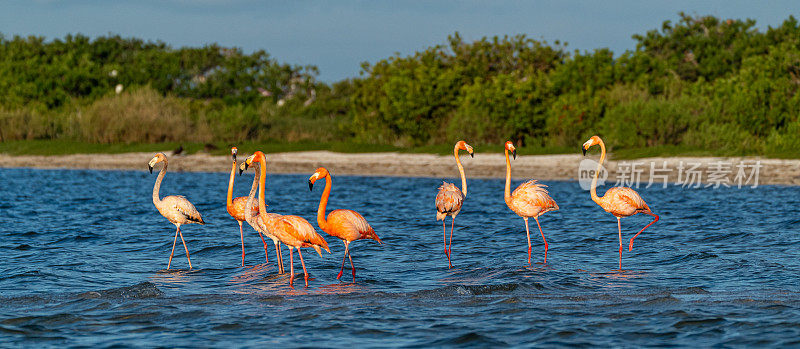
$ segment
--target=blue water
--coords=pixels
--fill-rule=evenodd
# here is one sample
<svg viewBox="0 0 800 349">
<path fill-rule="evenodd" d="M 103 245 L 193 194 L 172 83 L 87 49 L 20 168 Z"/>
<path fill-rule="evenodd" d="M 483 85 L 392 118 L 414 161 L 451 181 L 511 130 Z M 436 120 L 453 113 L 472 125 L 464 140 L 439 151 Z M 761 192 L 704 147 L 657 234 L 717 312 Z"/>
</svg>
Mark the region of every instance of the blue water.
<svg viewBox="0 0 800 349">
<path fill-rule="evenodd" d="M 470 180 L 469 195 L 457 219 L 452 248 L 454 269 L 448 270 L 442 244 L 441 223 L 434 220 L 434 199 L 440 179 L 336 176 L 329 208 L 349 208 L 361 212 L 386 244 L 360 240 L 351 246 L 358 277 L 352 284 L 348 267 L 341 282 L 335 279 L 345 246 L 324 232 L 333 253 L 320 256 L 308 249 L 304 255 L 311 275 L 310 288 L 304 288 L 301 275 L 290 289 L 287 275 L 276 276 L 273 246 L 269 246 L 271 264 L 265 264 L 262 243 L 252 228 L 245 228 L 246 266 L 242 268 L 238 226 L 224 209 L 227 173 L 167 173 L 161 195 L 183 194 L 195 204 L 209 224 L 183 227 L 194 268 L 190 272 L 179 241 L 171 271 L 165 271 L 175 227 L 157 213 L 150 199 L 155 176 L 143 171 L 99 171 L 0 169 L 0 346 L 123 345 L 150 346 L 426 346 L 579 345 L 606 346 L 800 346 L 800 219 L 800 188 L 776 186 L 741 189 L 639 188 L 641 195 L 662 219 L 638 237 L 633 250 L 623 254 L 623 271 L 617 271 L 618 244 L 615 218 L 594 204 L 576 182 L 546 182 L 561 209 L 540 218 L 550 246 L 547 265 L 541 264 L 543 245 L 532 220 L 533 266 L 528 266 L 524 223 L 502 201 L 502 180 Z M 321 186 L 309 193 L 306 175 L 269 175 L 267 187 L 269 209 L 304 216 L 314 224 Z M 625 240 L 649 222 L 649 216 L 622 219 Z M 253 172 L 237 178 L 236 191 L 243 196 L 249 188 Z"/>
</svg>

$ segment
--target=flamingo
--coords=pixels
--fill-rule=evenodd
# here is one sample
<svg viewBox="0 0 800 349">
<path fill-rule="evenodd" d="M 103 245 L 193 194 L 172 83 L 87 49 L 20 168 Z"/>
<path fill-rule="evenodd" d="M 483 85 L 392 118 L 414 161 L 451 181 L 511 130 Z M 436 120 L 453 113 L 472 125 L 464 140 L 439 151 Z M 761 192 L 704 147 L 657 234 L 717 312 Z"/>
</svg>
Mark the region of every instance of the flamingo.
<svg viewBox="0 0 800 349">
<path fill-rule="evenodd" d="M 233 200 L 233 187 L 236 168 L 236 158 L 238 151 L 237 147 L 232 147 L 231 151 L 233 163 L 228 185 L 226 204 L 227 211 L 238 223 L 240 230 L 242 253 L 242 260 L 241 265 L 244 266 L 245 253 L 243 237 L 243 221 L 246 221 L 244 212 L 246 205 L 247 197 L 238 197 Z M 261 232 L 258 232 L 264 246 L 266 262 L 269 263 L 267 252 L 267 245 Z M 254 205 L 252 214 L 257 215 L 257 209 Z"/>
<path fill-rule="evenodd" d="M 253 155 L 247 158 L 245 162 L 245 168 L 253 163 L 258 163 L 260 175 L 259 184 L 259 196 L 258 200 L 259 214 L 260 219 L 270 232 L 275 236 L 290 249 L 290 286 L 293 286 L 294 275 L 293 264 L 293 249 L 297 248 L 303 269 L 306 288 L 308 285 L 308 275 L 301 252 L 301 248 L 306 247 L 311 247 L 321 256 L 321 248 L 330 253 L 327 243 L 315 230 L 311 224 L 305 219 L 299 216 L 270 214 L 266 212 L 266 208 L 264 196 L 264 192 L 266 172 L 265 157 L 264 153 L 260 151 L 256 151 Z"/>
<path fill-rule="evenodd" d="M 629 251 L 632 250 L 634 239 L 646 229 L 659 220 L 659 216 L 651 211 L 649 207 L 637 192 L 628 187 L 613 187 L 607 190 L 604 196 L 598 197 L 596 190 L 599 174 L 602 168 L 602 164 L 605 159 L 606 153 L 606 149 L 603 141 L 597 135 L 593 136 L 582 145 L 582 149 L 584 156 L 589 148 L 595 145 L 599 144 L 601 149 L 601 156 L 591 186 L 591 199 L 606 211 L 612 214 L 617 218 L 618 224 L 619 246 L 619 267 L 621 271 L 621 262 L 623 247 L 621 233 L 621 218 L 631 216 L 639 213 L 643 213 L 654 217 L 654 220 L 647 225 L 629 240 Z"/>
<path fill-rule="evenodd" d="M 278 266 L 278 273 L 282 275 L 285 271 L 283 265 L 279 239 L 268 229 L 260 214 L 252 215 L 259 212 L 255 197 L 256 192 L 259 187 L 260 172 L 259 163 L 255 163 L 255 176 L 243 211 L 245 220 L 249 224 L 257 231 L 269 237 L 274 242 Z M 240 165 L 239 170 L 240 174 L 245 171 L 248 166 L 244 160 Z M 274 213 L 267 213 L 267 216 L 281 216 Z"/>
<path fill-rule="evenodd" d="M 549 195 L 545 185 L 539 184 L 533 179 L 521 184 L 515 189 L 513 193 L 510 192 L 510 181 L 511 168 L 509 156 L 509 150 L 516 159 L 516 149 L 511 141 L 506 141 L 505 146 L 506 170 L 506 178 L 504 195 L 504 199 L 507 205 L 513 212 L 522 217 L 525 221 L 528 245 L 528 261 L 531 265 L 531 246 L 528 219 L 532 217 L 536 220 L 541 235 L 543 239 L 545 248 L 544 263 L 546 263 L 548 249 L 548 245 L 538 220 L 538 217 L 547 212 L 551 211 L 555 211 L 559 209 L 558 205 Z"/>
<path fill-rule="evenodd" d="M 462 189 L 460 190 L 454 184 L 445 182 L 439 187 L 439 191 L 436 197 L 435 203 L 437 211 L 436 216 L 436 220 L 442 220 L 443 224 L 443 229 L 444 251 L 448 259 L 449 268 L 452 268 L 450 247 L 448 246 L 446 233 L 445 218 L 450 215 L 452 219 L 451 223 L 450 246 L 452 242 L 452 235 L 455 219 L 462 207 L 463 202 L 467 194 L 467 185 L 464 171 L 458 154 L 459 150 L 466 150 L 470 155 L 474 157 L 472 147 L 462 140 L 456 143 L 454 149 L 454 156 L 461 178 Z"/>
<path fill-rule="evenodd" d="M 345 246 L 345 250 L 340 271 L 336 278 L 339 279 L 342 277 L 345 260 L 349 255 L 353 277 L 353 281 L 355 281 L 356 270 L 349 252 L 349 244 L 354 241 L 360 239 L 373 239 L 382 245 L 382 242 L 367 221 L 358 213 L 354 211 L 345 209 L 341 209 L 333 210 L 325 219 L 326 206 L 331 191 L 332 183 L 332 178 L 329 172 L 326 168 L 320 167 L 315 172 L 308 180 L 309 189 L 313 191 L 313 184 L 318 180 L 324 178 L 326 182 L 325 188 L 322 194 L 319 205 L 317 215 L 317 222 L 320 228 L 328 234 L 343 240 Z"/>
<path fill-rule="evenodd" d="M 188 248 L 186 245 L 180 229 L 181 224 L 190 224 L 195 223 L 205 225 L 201 215 L 192 203 L 182 196 L 167 196 L 162 199 L 159 198 L 160 187 L 167 170 L 168 163 L 166 155 L 162 153 L 158 153 L 148 162 L 148 168 L 151 174 L 154 166 L 159 162 L 163 162 L 163 166 L 159 173 L 153 189 L 152 200 L 159 213 L 166 218 L 177 227 L 171 254 L 169 260 L 167 269 L 170 269 L 172 259 L 174 255 L 174 250 L 179 234 L 185 249 L 189 268 L 192 269 Z"/>
</svg>

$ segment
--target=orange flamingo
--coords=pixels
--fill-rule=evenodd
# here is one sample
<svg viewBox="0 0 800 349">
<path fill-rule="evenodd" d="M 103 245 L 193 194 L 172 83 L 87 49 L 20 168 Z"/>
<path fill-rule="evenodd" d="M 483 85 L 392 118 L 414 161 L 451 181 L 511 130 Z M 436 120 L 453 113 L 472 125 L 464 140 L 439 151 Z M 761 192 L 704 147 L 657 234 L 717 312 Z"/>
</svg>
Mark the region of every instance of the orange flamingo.
<svg viewBox="0 0 800 349">
<path fill-rule="evenodd" d="M 443 224 L 443 229 L 444 251 L 448 259 L 449 268 L 452 268 L 451 259 L 451 248 L 453 228 L 455 219 L 462 207 L 463 202 L 467 194 L 467 185 L 464 171 L 458 154 L 459 150 L 464 150 L 468 152 L 470 156 L 474 156 L 472 147 L 462 140 L 456 143 L 454 149 L 454 156 L 461 178 L 462 189 L 460 190 L 454 184 L 445 182 L 439 187 L 439 191 L 436 197 L 435 203 L 437 211 L 436 220 L 442 220 Z M 448 215 L 452 217 L 451 225 L 450 244 L 448 245 L 446 232 L 445 219 Z"/>
<path fill-rule="evenodd" d="M 227 194 L 226 205 L 227 212 L 235 219 L 237 220 L 240 230 L 240 234 L 242 251 L 242 260 L 241 265 L 244 266 L 245 253 L 243 237 L 243 221 L 245 221 L 245 209 L 247 197 L 241 197 L 233 198 L 233 189 L 236 167 L 236 158 L 238 151 L 237 147 L 232 147 L 231 151 L 233 162 L 232 169 L 230 175 Z M 269 263 L 267 252 L 267 245 L 261 232 L 258 232 L 264 246 L 266 263 Z M 258 208 L 254 205 L 252 215 L 258 215 Z"/>
<path fill-rule="evenodd" d="M 308 180 L 309 189 L 313 191 L 313 184 L 318 180 L 324 178 L 326 182 L 325 188 L 321 197 L 317 214 L 317 222 L 320 228 L 328 234 L 343 240 L 345 247 L 345 251 L 340 271 L 336 279 L 340 279 L 343 273 L 345 260 L 348 256 L 351 264 L 353 279 L 355 281 L 356 270 L 349 252 L 349 244 L 354 241 L 360 239 L 372 239 L 379 243 L 383 243 L 368 223 L 360 214 L 352 210 L 340 209 L 334 210 L 327 215 L 327 221 L 325 216 L 326 208 L 332 185 L 332 177 L 327 169 L 320 167 L 315 172 Z"/>
<path fill-rule="evenodd" d="M 162 153 L 158 153 L 148 162 L 148 168 L 151 174 L 154 166 L 159 162 L 163 162 L 163 167 L 159 173 L 153 189 L 152 198 L 154 204 L 160 214 L 176 225 L 176 231 L 171 254 L 169 260 L 167 269 L 170 269 L 172 259 L 174 255 L 174 250 L 178 236 L 180 236 L 186 252 L 189 268 L 192 269 L 188 248 L 186 245 L 180 229 L 180 225 L 195 223 L 205 225 L 201 215 L 192 203 L 182 196 L 167 196 L 162 199 L 159 198 L 160 187 L 167 170 L 168 162 L 166 156 Z"/>
<path fill-rule="evenodd" d="M 252 215 L 258 212 L 258 204 L 255 197 L 257 189 L 259 188 L 260 172 L 259 163 L 254 163 L 255 169 L 255 175 L 246 203 L 244 211 L 245 221 L 258 232 L 263 234 L 270 238 L 274 243 L 278 266 L 278 274 L 282 274 L 285 272 L 282 259 L 282 253 L 279 240 L 268 228 L 265 222 L 260 214 Z M 245 171 L 248 166 L 245 160 L 240 164 L 239 172 L 240 174 Z M 267 217 L 275 216 L 280 218 L 280 215 L 273 213 L 267 213 Z"/>
<path fill-rule="evenodd" d="M 515 189 L 513 193 L 510 192 L 511 172 L 511 168 L 509 156 L 509 150 L 516 159 L 516 149 L 511 141 L 506 141 L 505 146 L 506 170 L 506 178 L 504 195 L 504 199 L 507 205 L 511 210 L 524 219 L 526 227 L 528 246 L 528 261 L 531 265 L 531 246 L 528 219 L 532 217 L 536 220 L 539 229 L 544 242 L 545 251 L 544 260 L 546 264 L 548 245 L 538 220 L 538 217 L 547 212 L 558 210 L 559 208 L 555 201 L 550 197 L 547 190 L 545 189 L 546 185 L 538 184 L 536 180 L 530 180 L 521 184 Z"/>
<path fill-rule="evenodd" d="M 614 215 L 618 221 L 619 247 L 619 267 L 621 271 L 621 260 L 623 248 L 621 233 L 621 218 L 631 216 L 639 213 L 643 213 L 654 217 L 654 220 L 647 225 L 629 240 L 629 252 L 632 248 L 634 239 L 647 228 L 659 220 L 659 216 L 653 213 L 645 202 L 637 192 L 628 187 L 613 187 L 607 190 L 604 196 L 598 197 L 596 189 L 599 174 L 602 168 L 602 164 L 605 159 L 606 153 L 606 149 L 603 141 L 597 135 L 593 136 L 582 145 L 582 149 L 584 156 L 589 148 L 595 145 L 599 144 L 601 149 L 601 156 L 591 186 L 591 199 L 606 211 Z"/>
<path fill-rule="evenodd" d="M 246 167 L 253 163 L 258 163 L 260 175 L 258 207 L 259 207 L 259 216 L 264 223 L 268 230 L 290 249 L 290 286 L 293 285 L 294 274 L 293 265 L 293 249 L 297 248 L 303 269 L 305 281 L 305 285 L 308 286 L 308 275 L 301 252 L 301 248 L 306 247 L 310 247 L 317 251 L 322 257 L 320 247 L 330 253 L 327 243 L 315 230 L 311 224 L 305 219 L 301 217 L 292 215 L 286 215 L 268 214 L 266 211 L 264 192 L 266 172 L 265 156 L 263 152 L 257 151 L 245 161 Z"/>
</svg>

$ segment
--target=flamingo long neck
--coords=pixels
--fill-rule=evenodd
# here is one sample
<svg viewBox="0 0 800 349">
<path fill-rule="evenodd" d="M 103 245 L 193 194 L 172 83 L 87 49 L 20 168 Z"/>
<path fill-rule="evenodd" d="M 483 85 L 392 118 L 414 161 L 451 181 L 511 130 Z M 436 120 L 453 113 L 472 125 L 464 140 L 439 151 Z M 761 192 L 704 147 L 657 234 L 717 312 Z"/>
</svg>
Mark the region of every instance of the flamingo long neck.
<svg viewBox="0 0 800 349">
<path fill-rule="evenodd" d="M 332 178 L 329 173 L 325 177 L 326 184 L 320 200 L 317 216 L 317 222 L 321 229 L 325 230 L 327 226 L 326 213 L 326 208 L 332 185 Z"/>
<path fill-rule="evenodd" d="M 233 187 L 235 176 L 236 167 L 236 163 L 234 160 L 233 163 L 230 175 L 228 186 L 227 196 L 226 203 L 226 209 L 230 212 L 232 209 L 233 204 L 232 200 L 233 196 Z"/>
<path fill-rule="evenodd" d="M 597 166 L 593 180 L 591 184 L 591 197 L 593 201 L 599 204 L 601 199 L 597 194 L 596 190 L 599 174 L 602 168 L 602 165 L 605 159 L 606 153 L 606 149 L 602 140 L 599 141 L 601 149 L 601 156 Z"/>
<path fill-rule="evenodd" d="M 259 182 L 259 198 L 258 202 L 259 210 L 259 214 L 264 222 L 268 222 L 270 218 L 266 211 L 265 198 L 265 188 L 266 168 L 265 164 L 259 162 L 259 171 L 260 175 Z"/>
<path fill-rule="evenodd" d="M 508 149 L 505 149 L 506 171 L 506 178 L 504 194 L 504 199 L 507 203 L 511 198 L 510 190 L 511 182 L 511 175 L 510 177 L 511 172 L 511 168 Z"/>
<path fill-rule="evenodd" d="M 160 196 L 159 194 L 162 181 L 166 173 L 168 164 L 166 158 L 163 161 L 163 166 L 159 173 L 153 189 L 152 200 L 155 205 L 159 205 L 161 202 Z"/>
<path fill-rule="evenodd" d="M 250 192 L 249 191 L 248 197 L 245 208 L 245 216 L 247 222 L 252 218 L 252 208 L 255 203 L 255 195 L 259 185 L 260 171 L 260 166 L 256 165 L 255 171 L 255 175 L 253 181 Z"/>
<path fill-rule="evenodd" d="M 464 170 L 462 164 L 461 165 L 460 158 L 458 152 L 459 150 L 457 146 L 454 149 L 454 156 L 460 173 L 462 188 L 462 193 L 465 198 L 467 195 L 467 185 Z"/>
</svg>

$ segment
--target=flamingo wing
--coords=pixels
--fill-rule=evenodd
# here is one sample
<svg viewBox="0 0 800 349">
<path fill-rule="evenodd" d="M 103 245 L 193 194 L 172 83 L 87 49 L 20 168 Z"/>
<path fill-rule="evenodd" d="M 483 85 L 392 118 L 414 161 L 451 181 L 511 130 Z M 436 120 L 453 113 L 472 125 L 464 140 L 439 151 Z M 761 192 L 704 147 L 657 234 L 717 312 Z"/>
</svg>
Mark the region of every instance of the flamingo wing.
<svg viewBox="0 0 800 349">
<path fill-rule="evenodd" d="M 327 218 L 328 224 L 334 227 L 335 234 L 331 234 L 343 239 L 351 241 L 363 238 L 370 238 L 377 237 L 374 232 L 373 228 L 369 224 L 360 214 L 354 211 L 345 209 L 338 209 L 329 213 Z"/>
<path fill-rule="evenodd" d="M 281 215 L 269 212 L 266 212 L 267 219 L 269 222 L 265 221 L 261 214 L 251 217 L 251 221 L 248 221 L 253 228 L 260 232 L 267 234 L 271 238 L 275 238 L 276 236 L 272 231 L 276 229 L 268 224 L 271 223 L 281 218 Z"/>
<path fill-rule="evenodd" d="M 318 234 L 312 225 L 305 219 L 299 216 L 287 215 L 289 216 L 284 216 L 275 224 L 285 232 L 301 242 L 309 244 L 316 249 L 320 246 L 330 253 L 327 243 L 322 236 Z"/>
<path fill-rule="evenodd" d="M 627 187 L 613 187 L 608 190 L 604 196 L 604 198 L 608 197 L 609 207 L 605 210 L 615 214 L 630 215 L 634 214 L 638 211 L 650 211 L 650 208 L 637 192 L 631 188 Z"/>
<path fill-rule="evenodd" d="M 435 202 L 437 210 L 437 220 L 444 219 L 447 214 L 457 214 L 462 207 L 464 197 L 460 189 L 451 183 L 443 182 L 439 189 Z"/>
<path fill-rule="evenodd" d="M 181 215 L 190 223 L 205 224 L 201 215 L 192 203 L 187 200 L 184 196 L 174 195 L 165 197 L 162 201 L 166 203 L 168 207 L 172 208 L 176 212 Z"/>
<path fill-rule="evenodd" d="M 545 185 L 538 184 L 536 180 L 530 180 L 521 184 L 515 189 L 511 195 L 512 200 L 511 209 L 516 213 L 524 217 L 536 217 L 546 212 L 558 210 L 559 208 L 556 202 L 550 197 Z"/>
<path fill-rule="evenodd" d="M 248 197 L 237 197 L 232 200 L 232 210 L 228 212 L 236 219 L 241 221 L 245 221 L 245 212 L 246 204 Z M 252 205 L 251 212 L 252 216 L 258 215 L 258 211 L 259 209 L 257 205 Z"/>
</svg>

